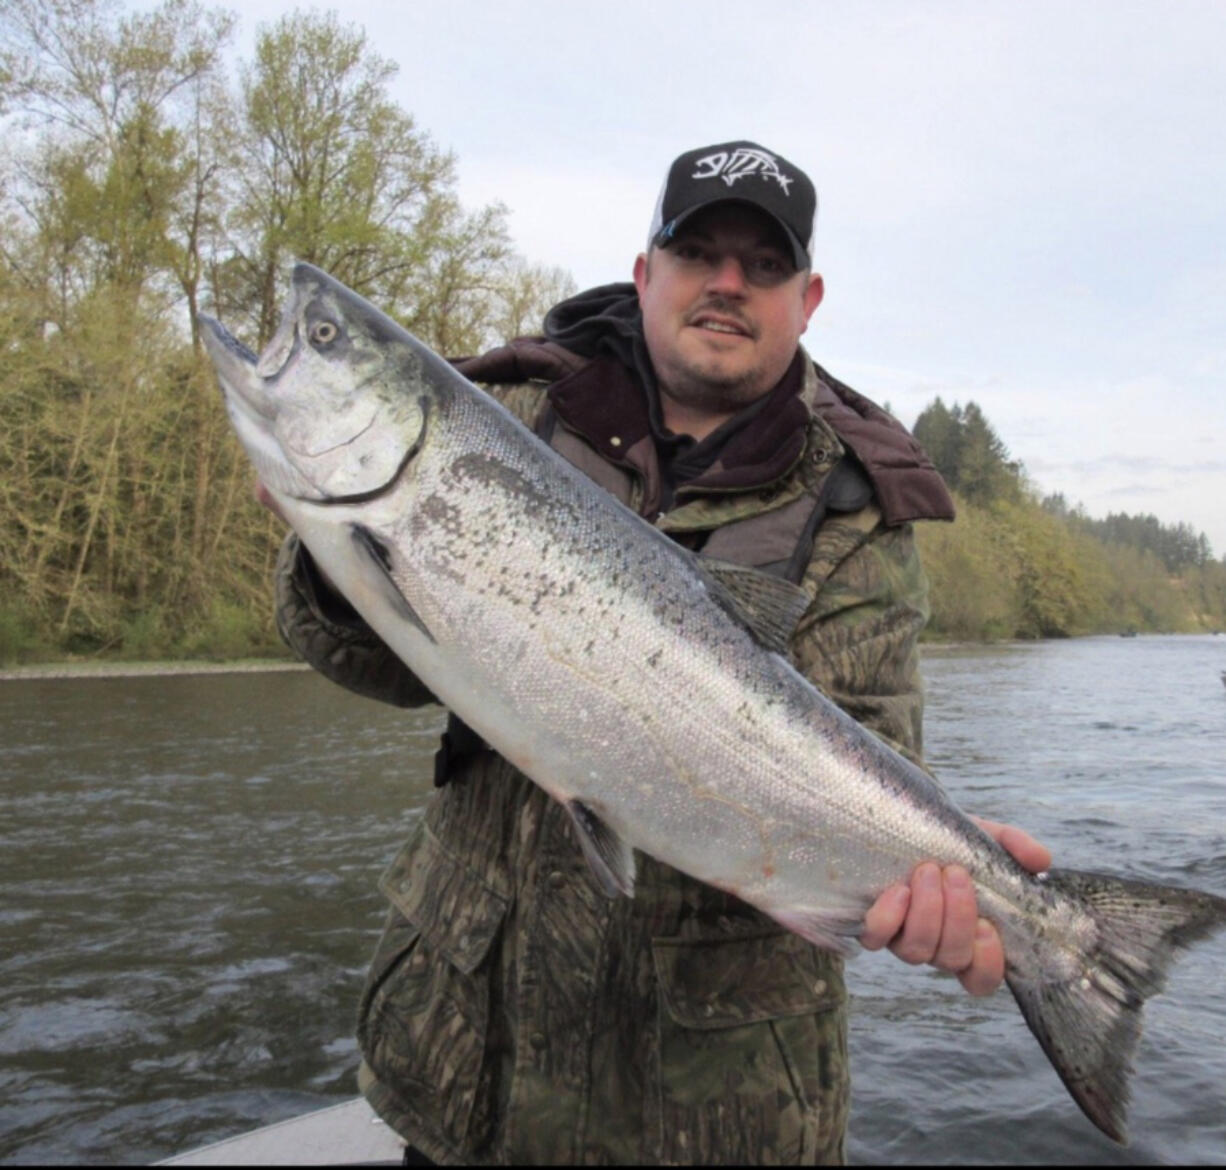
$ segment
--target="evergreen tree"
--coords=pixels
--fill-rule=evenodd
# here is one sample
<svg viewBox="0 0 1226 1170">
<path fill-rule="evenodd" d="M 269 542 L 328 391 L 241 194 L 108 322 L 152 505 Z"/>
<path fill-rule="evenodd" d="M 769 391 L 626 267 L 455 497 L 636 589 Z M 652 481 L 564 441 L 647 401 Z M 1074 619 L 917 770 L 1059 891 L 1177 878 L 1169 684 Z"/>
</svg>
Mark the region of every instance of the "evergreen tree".
<svg viewBox="0 0 1226 1170">
<path fill-rule="evenodd" d="M 967 498 L 978 503 L 986 504 L 999 500 L 1015 500 L 1018 496 L 1020 484 L 1017 465 L 1009 460 L 1007 448 L 976 403 L 967 402 L 960 419 L 959 459 L 956 486 Z"/>
<path fill-rule="evenodd" d="M 961 411 L 957 408 L 957 413 L 950 410 L 938 395 L 919 415 L 912 429 L 915 437 L 921 444 L 942 476 L 950 486 L 956 486 L 961 460 Z"/>
<path fill-rule="evenodd" d="M 956 403 L 950 410 L 939 396 L 918 417 L 913 432 L 949 485 L 973 501 L 985 504 L 995 500 L 1016 499 L 1021 489 L 1021 468 L 1017 463 L 1010 461 L 1008 450 L 978 405 L 971 400 L 964 408 Z"/>
</svg>

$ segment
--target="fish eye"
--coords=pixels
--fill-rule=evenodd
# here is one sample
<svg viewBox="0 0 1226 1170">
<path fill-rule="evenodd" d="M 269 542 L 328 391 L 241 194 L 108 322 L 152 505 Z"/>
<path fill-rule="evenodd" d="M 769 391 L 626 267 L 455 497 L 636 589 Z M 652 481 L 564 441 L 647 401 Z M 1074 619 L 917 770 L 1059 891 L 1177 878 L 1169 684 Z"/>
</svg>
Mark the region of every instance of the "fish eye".
<svg viewBox="0 0 1226 1170">
<path fill-rule="evenodd" d="M 311 325 L 309 332 L 309 338 L 312 344 L 319 345 L 326 345 L 332 342 L 338 336 L 339 330 L 335 323 L 327 320 L 320 320 Z"/>
</svg>

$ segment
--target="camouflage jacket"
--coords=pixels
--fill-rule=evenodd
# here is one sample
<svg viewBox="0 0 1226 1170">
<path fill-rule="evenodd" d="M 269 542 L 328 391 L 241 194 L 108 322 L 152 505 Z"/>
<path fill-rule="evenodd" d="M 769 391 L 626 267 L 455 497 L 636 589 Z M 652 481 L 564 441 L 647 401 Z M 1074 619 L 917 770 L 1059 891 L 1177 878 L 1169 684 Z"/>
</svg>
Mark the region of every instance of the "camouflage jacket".
<svg viewBox="0 0 1226 1170">
<path fill-rule="evenodd" d="M 572 835 L 564 809 L 480 742 L 446 757 L 445 779 L 413 837 L 391 863 L 380 884 L 392 906 L 360 1004 L 361 1087 L 377 1111 L 412 1144 L 440 1163 L 824 1163 L 841 1161 L 849 1093 L 842 965 L 746 905 L 640 853 L 635 898 L 610 901 L 599 891 Z M 884 519 L 879 479 L 855 491 L 841 501 L 826 499 L 795 577 L 813 599 L 790 642 L 793 663 L 830 697 L 915 759 L 921 753 L 921 697 L 915 640 L 927 616 L 926 586 L 909 523 Z M 653 517 L 650 442 L 639 466 L 624 457 L 635 443 L 624 411 L 609 415 L 606 395 L 566 396 L 575 379 L 490 386 L 497 397 L 587 472 L 674 537 L 693 544 L 761 518 L 779 521 L 804 498 L 817 499 L 846 447 L 815 403 L 830 386 L 806 358 L 788 457 L 746 477 L 720 489 L 680 491 L 674 507 Z M 433 698 L 360 621 L 317 589 L 309 561 L 291 535 L 278 565 L 278 625 L 289 644 L 326 676 L 362 694 L 409 707 Z M 745 548 L 735 540 L 719 554 L 734 560 Z"/>
</svg>

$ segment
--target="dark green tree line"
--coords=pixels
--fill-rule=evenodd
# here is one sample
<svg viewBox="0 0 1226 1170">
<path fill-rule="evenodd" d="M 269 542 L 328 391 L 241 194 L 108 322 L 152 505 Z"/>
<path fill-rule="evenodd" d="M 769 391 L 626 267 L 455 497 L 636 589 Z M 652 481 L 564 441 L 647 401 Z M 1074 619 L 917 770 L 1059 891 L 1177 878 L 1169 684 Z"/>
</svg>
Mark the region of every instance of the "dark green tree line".
<svg viewBox="0 0 1226 1170">
<path fill-rule="evenodd" d="M 1153 516 L 1112 515 L 1096 521 L 1057 494 L 1040 499 L 977 404 L 949 408 L 938 397 L 919 416 L 914 431 L 955 493 L 959 515 L 954 525 L 922 525 L 918 536 L 932 585 L 930 636 L 974 640 L 1053 637 L 1134 630 L 1182 632 L 1226 629 L 1226 565 L 1213 561 L 1209 541 L 1186 524 L 1163 525 Z"/>
<path fill-rule="evenodd" d="M 1070 509 L 1061 493 L 1043 498 L 1043 506 L 1050 511 L 1083 528 L 1105 543 L 1129 546 L 1154 555 L 1160 559 L 1170 573 L 1178 573 L 1189 568 L 1205 566 L 1213 560 L 1212 549 L 1206 536 L 1185 523 L 1164 524 L 1152 514 L 1131 515 L 1123 513 L 1109 513 L 1105 519 L 1093 519 L 1079 509 Z"/>
<path fill-rule="evenodd" d="M 949 409 L 939 396 L 917 418 L 913 431 L 951 488 L 970 501 L 984 505 L 998 500 L 1019 498 L 1023 490 L 1023 477 L 1020 463 L 1010 460 L 1008 450 L 978 405 L 972 401 L 964 407 L 957 403 Z"/>
</svg>

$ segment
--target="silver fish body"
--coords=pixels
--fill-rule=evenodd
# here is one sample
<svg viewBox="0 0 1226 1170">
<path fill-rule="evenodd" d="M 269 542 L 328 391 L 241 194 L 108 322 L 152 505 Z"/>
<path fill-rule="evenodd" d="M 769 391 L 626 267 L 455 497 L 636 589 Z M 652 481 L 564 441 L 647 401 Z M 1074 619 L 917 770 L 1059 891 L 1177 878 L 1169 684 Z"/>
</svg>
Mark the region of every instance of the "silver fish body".
<svg viewBox="0 0 1226 1170">
<path fill-rule="evenodd" d="M 607 893 L 633 893 L 635 848 L 735 894 L 820 946 L 851 954 L 866 911 L 880 892 L 926 859 L 964 864 L 974 881 L 981 912 L 996 924 L 1004 940 L 1009 984 L 1027 1020 L 1078 1103 L 1104 1132 L 1123 1141 L 1128 1075 L 1144 998 L 1159 989 L 1174 951 L 1226 923 L 1226 899 L 1070 871 L 1034 878 L 952 804 L 930 777 L 849 718 L 792 667 L 780 651 L 803 602 L 791 587 L 696 558 L 640 519 L 544 445 L 497 403 L 367 303 L 320 271 L 299 264 L 281 329 L 259 362 L 211 320 L 203 331 L 237 431 L 267 486 L 315 559 L 368 623 L 450 710 L 571 811 L 582 848 Z"/>
</svg>

